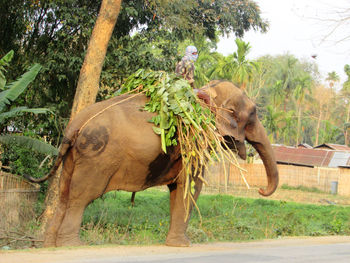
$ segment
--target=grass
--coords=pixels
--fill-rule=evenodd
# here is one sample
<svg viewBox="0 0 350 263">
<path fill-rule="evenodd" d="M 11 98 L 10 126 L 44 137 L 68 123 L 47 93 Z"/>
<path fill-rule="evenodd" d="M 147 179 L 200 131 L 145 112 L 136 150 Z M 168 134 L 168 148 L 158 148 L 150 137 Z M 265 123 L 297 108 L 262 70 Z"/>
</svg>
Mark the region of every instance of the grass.
<svg viewBox="0 0 350 263">
<path fill-rule="evenodd" d="M 203 220 L 201 224 L 197 212 L 193 211 L 187 233 L 193 243 L 221 241 L 237 241 L 254 240 L 268 238 L 276 238 L 282 236 L 311 236 L 334 235 L 350 235 L 350 207 L 344 206 L 316 205 L 261 199 L 240 198 L 227 195 L 201 195 L 198 201 Z M 164 243 L 169 226 L 169 200 L 168 193 L 157 190 L 149 190 L 136 194 L 135 207 L 131 207 L 130 201 L 131 193 L 119 192 L 108 193 L 103 199 L 95 200 L 85 211 L 81 236 L 84 241 L 90 244 L 133 244 L 144 245 Z"/>
<path fill-rule="evenodd" d="M 292 186 L 290 186 L 285 184 L 281 186 L 281 189 L 290 190 L 296 190 L 304 192 L 321 193 L 326 193 L 326 192 L 319 189 L 315 187 L 307 187 L 300 185 L 296 187 Z"/>
</svg>

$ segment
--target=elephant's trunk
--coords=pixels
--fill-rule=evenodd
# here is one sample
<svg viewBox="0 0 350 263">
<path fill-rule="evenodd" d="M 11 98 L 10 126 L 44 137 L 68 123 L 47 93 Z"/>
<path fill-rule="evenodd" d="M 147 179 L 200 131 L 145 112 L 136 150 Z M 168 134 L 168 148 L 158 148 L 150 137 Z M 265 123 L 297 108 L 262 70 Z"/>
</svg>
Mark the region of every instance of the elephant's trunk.
<svg viewBox="0 0 350 263">
<path fill-rule="evenodd" d="M 277 188 L 279 180 L 277 165 L 275 158 L 274 153 L 268 138 L 264 129 L 259 120 L 256 124 L 257 126 L 253 137 L 247 139 L 250 144 L 256 149 L 260 156 L 264 164 L 268 180 L 268 184 L 266 189 L 259 189 L 259 193 L 264 196 L 268 196 L 274 193 Z"/>
</svg>

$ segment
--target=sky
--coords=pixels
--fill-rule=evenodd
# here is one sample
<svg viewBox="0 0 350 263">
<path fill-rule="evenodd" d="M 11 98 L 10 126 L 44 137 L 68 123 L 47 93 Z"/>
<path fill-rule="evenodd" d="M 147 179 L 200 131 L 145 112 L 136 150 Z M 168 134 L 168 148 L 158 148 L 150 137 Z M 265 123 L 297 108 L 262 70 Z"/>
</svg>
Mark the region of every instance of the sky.
<svg viewBox="0 0 350 263">
<path fill-rule="evenodd" d="M 342 13 L 346 8 L 350 9 L 350 0 L 255 0 L 261 10 L 261 16 L 265 19 L 269 21 L 270 27 L 267 33 L 252 31 L 247 32 L 243 38 L 244 41 L 249 42 L 251 46 L 251 50 L 248 56 L 249 59 L 254 59 L 264 55 L 279 55 L 288 53 L 294 55 L 300 59 L 305 59 L 316 62 L 324 80 L 329 72 L 336 71 L 340 78 L 342 83 L 347 79 L 343 69 L 345 64 L 350 64 L 350 38 L 347 40 L 341 40 L 347 36 L 350 36 L 350 23 L 338 25 L 337 21 L 343 17 Z M 231 54 L 237 49 L 234 41 L 235 37 L 222 38 L 218 44 L 217 51 L 225 55 Z M 311 58 L 313 55 L 317 55 L 316 59 Z"/>
</svg>

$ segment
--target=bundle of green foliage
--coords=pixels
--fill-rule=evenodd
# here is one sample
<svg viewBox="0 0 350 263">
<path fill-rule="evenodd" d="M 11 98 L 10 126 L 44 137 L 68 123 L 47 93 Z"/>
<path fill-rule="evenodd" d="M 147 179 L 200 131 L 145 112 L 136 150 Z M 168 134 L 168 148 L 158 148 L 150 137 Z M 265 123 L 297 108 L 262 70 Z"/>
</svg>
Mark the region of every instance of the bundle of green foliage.
<svg viewBox="0 0 350 263">
<path fill-rule="evenodd" d="M 169 74 L 162 71 L 149 71 L 141 69 L 129 77 L 117 94 L 129 92 L 141 92 L 150 98 L 143 109 L 148 111 L 158 113 L 150 121 L 156 126 L 152 128 L 161 138 L 162 148 L 165 153 L 167 152 L 166 147 L 179 145 L 181 152 L 184 171 L 186 175 L 185 194 L 184 199 L 189 195 L 187 206 L 188 209 L 191 200 L 195 203 L 192 195 L 194 192 L 194 179 L 198 177 L 205 183 L 205 181 L 202 176 L 203 171 L 202 167 L 208 168 L 207 165 L 215 161 L 224 161 L 225 159 L 237 166 L 237 160 L 233 152 L 227 147 L 224 148 L 225 143 L 222 137 L 217 131 L 215 125 L 215 117 L 208 107 L 202 107 L 201 103 L 190 86 L 187 81 L 173 74 Z"/>
</svg>

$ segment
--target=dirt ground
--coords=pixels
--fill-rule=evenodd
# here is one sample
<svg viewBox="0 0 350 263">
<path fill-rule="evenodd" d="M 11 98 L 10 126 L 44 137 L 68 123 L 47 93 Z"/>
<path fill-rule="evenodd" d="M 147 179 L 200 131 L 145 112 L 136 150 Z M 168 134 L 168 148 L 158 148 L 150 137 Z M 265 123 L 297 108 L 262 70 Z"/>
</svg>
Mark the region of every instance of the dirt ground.
<svg viewBox="0 0 350 263">
<path fill-rule="evenodd" d="M 287 238 L 272 240 L 268 240 L 249 242 L 196 244 L 187 248 L 167 247 L 163 245 L 155 246 L 96 246 L 69 248 L 34 249 L 18 251 L 0 251 L 0 263 L 39 263 L 80 262 L 87 262 L 92 258 L 97 258 L 99 262 L 110 262 L 109 257 L 117 257 L 126 260 L 131 257 L 136 261 L 135 257 L 139 256 L 164 255 L 183 254 L 186 256 L 197 253 L 204 252 L 213 252 L 233 250 L 242 251 L 251 251 L 258 248 L 271 247 L 276 246 L 283 247 L 294 246 L 302 244 L 309 245 L 331 244 L 350 243 L 350 236 L 331 236 L 327 237 L 309 237 Z"/>
</svg>

